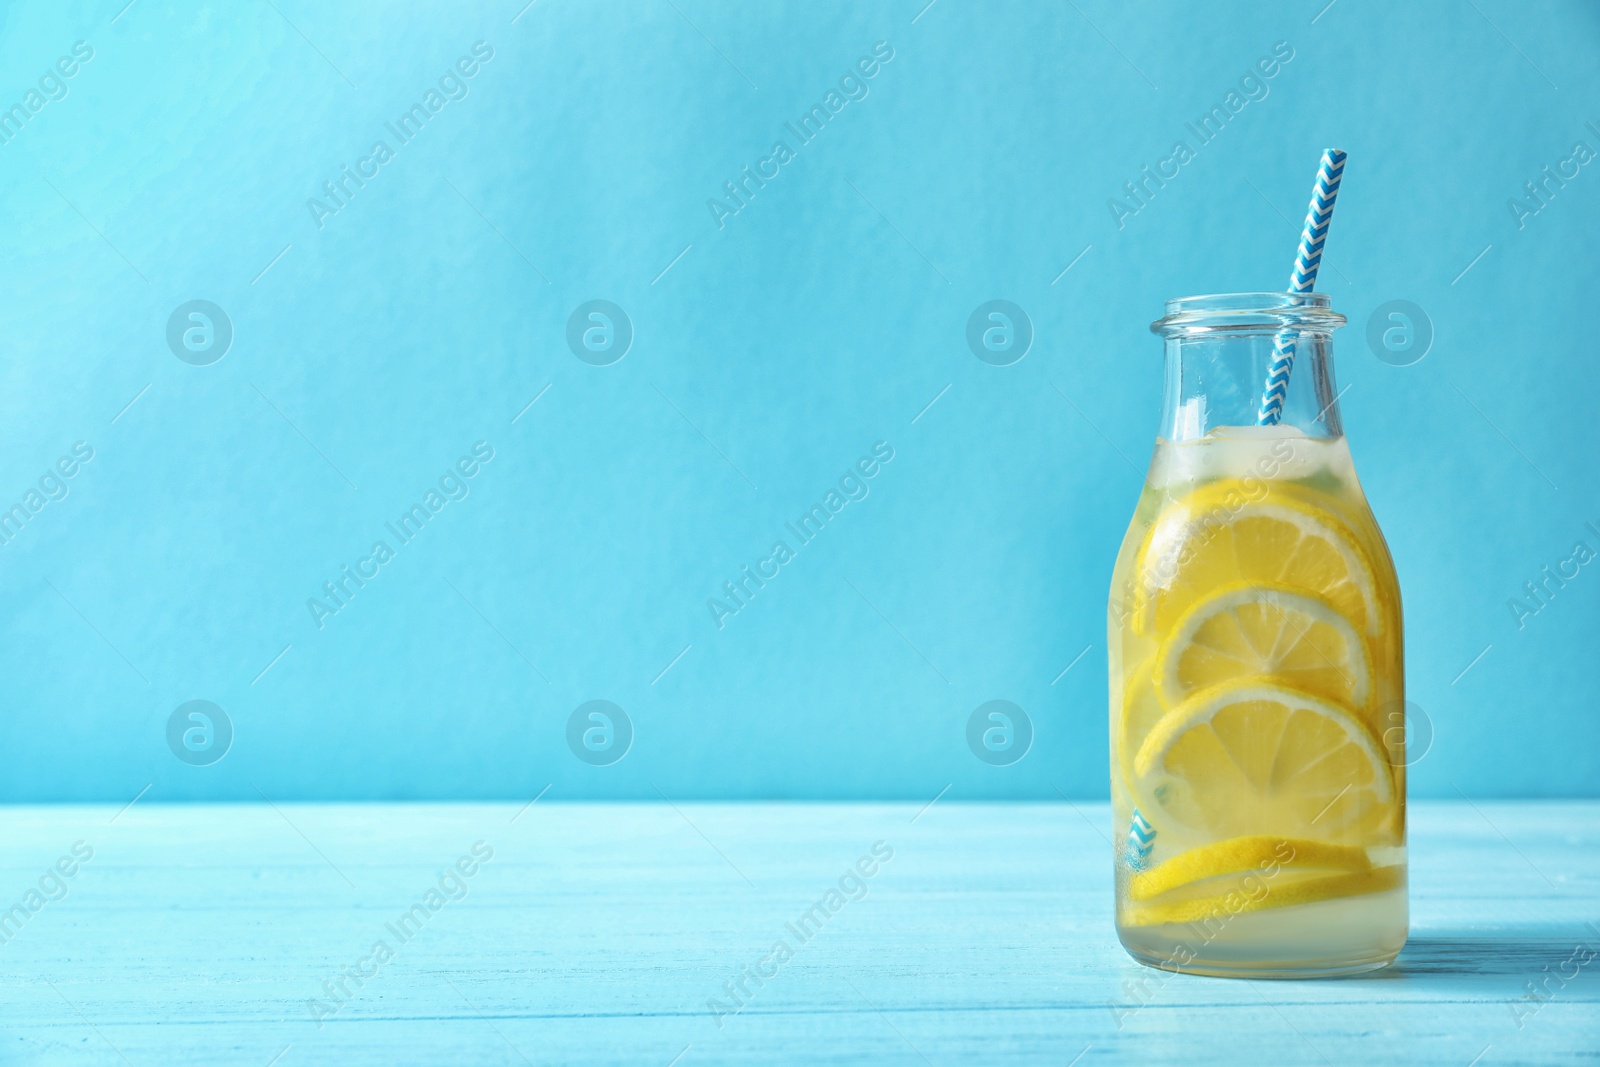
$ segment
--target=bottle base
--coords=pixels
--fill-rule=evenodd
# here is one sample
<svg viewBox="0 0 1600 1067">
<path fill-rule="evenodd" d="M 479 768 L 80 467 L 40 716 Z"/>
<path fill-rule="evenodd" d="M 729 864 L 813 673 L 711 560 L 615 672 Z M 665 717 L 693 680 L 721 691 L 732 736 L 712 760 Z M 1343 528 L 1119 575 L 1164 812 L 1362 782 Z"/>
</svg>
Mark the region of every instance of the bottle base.
<svg viewBox="0 0 1600 1067">
<path fill-rule="evenodd" d="M 1387 892 L 1233 915 L 1224 914 L 1201 922 L 1118 927 L 1118 936 L 1127 952 L 1141 964 L 1169 971 L 1219 977 L 1297 979 L 1349 976 L 1381 969 L 1396 960 L 1408 936 L 1407 893 L 1403 886 Z"/>
<path fill-rule="evenodd" d="M 1184 965 L 1169 958 L 1148 955 L 1124 945 L 1131 957 L 1142 965 L 1177 973 L 1224 978 L 1291 980 L 1348 977 L 1380 970 L 1392 964 L 1399 954 L 1399 949 L 1369 959 L 1347 959 L 1309 962 L 1303 961 L 1288 962 L 1273 960 L 1249 961 L 1221 961 L 1198 958 Z"/>
</svg>

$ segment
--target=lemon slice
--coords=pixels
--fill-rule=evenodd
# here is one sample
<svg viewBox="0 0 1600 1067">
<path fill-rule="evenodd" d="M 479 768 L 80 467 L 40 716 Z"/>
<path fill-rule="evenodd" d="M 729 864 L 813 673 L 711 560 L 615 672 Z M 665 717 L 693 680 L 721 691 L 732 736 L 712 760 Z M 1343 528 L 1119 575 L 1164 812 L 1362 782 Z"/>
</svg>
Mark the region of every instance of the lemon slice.
<svg viewBox="0 0 1600 1067">
<path fill-rule="evenodd" d="M 1181 891 L 1200 889 L 1200 893 L 1190 892 L 1189 896 L 1215 896 L 1212 883 L 1239 875 L 1253 875 L 1271 880 L 1284 868 L 1318 868 L 1335 871 L 1364 871 L 1372 866 L 1364 848 L 1308 840 L 1255 835 L 1217 842 L 1180 853 L 1151 870 L 1134 874 L 1129 882 L 1128 899 L 1142 901 Z"/>
<path fill-rule="evenodd" d="M 1134 626 L 1142 633 L 1165 633 L 1201 598 L 1239 584 L 1285 588 L 1320 597 L 1367 633 L 1376 635 L 1381 625 L 1372 567 L 1353 533 L 1333 513 L 1295 495 L 1280 494 L 1253 503 L 1241 480 L 1226 479 L 1206 485 L 1166 508 L 1147 534 L 1135 563 L 1137 587 L 1147 595 L 1141 596 Z"/>
<path fill-rule="evenodd" d="M 1284 871 L 1274 878 L 1263 877 L 1249 887 L 1197 899 L 1162 900 L 1146 903 L 1128 902 L 1119 915 L 1123 926 L 1148 926 L 1169 923 L 1189 923 L 1247 912 L 1329 900 L 1336 898 L 1381 892 L 1397 888 L 1405 882 L 1405 871 L 1403 863 L 1359 871 L 1328 873 L 1290 879 Z"/>
<path fill-rule="evenodd" d="M 1384 752 L 1364 725 L 1346 710 L 1319 697 L 1247 679 L 1219 685 L 1196 694 L 1164 716 L 1144 740 L 1134 759 L 1135 791 L 1149 811 L 1214 838 L 1263 834 L 1294 838 L 1358 841 L 1381 826 L 1394 801 L 1394 786 Z"/>
<path fill-rule="evenodd" d="M 1371 669 L 1367 647 L 1355 628 L 1325 600 L 1284 590 L 1237 585 L 1199 602 L 1180 620 L 1162 646 L 1157 674 L 1163 701 L 1171 708 L 1203 688 L 1235 679 L 1254 676 L 1346 706 L 1365 708 L 1370 690 Z"/>
<path fill-rule="evenodd" d="M 1134 757 L 1141 743 L 1165 712 L 1154 683 L 1154 656 L 1146 656 L 1141 663 L 1124 676 L 1118 718 L 1114 725 L 1113 743 L 1122 782 L 1131 790 L 1134 777 L 1132 771 Z"/>
</svg>

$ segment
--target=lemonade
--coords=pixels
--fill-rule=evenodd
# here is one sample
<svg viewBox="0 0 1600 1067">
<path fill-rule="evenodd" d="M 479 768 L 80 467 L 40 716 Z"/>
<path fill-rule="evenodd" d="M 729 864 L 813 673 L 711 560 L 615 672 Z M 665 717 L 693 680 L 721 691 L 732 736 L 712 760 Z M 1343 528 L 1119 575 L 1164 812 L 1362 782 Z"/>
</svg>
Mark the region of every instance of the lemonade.
<svg viewBox="0 0 1600 1067">
<path fill-rule="evenodd" d="M 1294 425 L 1211 426 L 1202 433 L 1158 439 L 1149 475 L 1115 567 L 1109 615 L 1112 799 L 1119 840 L 1116 873 L 1117 929 L 1124 946 L 1143 963 L 1201 973 L 1273 976 L 1349 973 L 1383 966 L 1397 954 L 1407 934 L 1402 634 L 1399 589 L 1388 551 L 1363 495 L 1338 423 L 1324 418 L 1313 435 Z"/>
</svg>

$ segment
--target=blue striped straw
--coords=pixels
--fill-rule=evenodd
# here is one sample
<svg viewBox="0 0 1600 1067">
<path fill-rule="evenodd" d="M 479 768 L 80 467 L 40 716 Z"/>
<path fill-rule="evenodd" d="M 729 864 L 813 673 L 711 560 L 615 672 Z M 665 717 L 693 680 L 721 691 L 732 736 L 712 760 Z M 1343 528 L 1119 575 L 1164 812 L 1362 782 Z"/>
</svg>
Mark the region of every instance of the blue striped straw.
<svg viewBox="0 0 1600 1067">
<path fill-rule="evenodd" d="M 1322 156 L 1313 195 L 1303 229 L 1288 291 L 1295 294 L 1309 293 L 1313 290 L 1332 216 L 1347 154 L 1340 149 L 1326 149 Z M 1288 383 L 1296 352 L 1297 332 L 1283 331 L 1275 339 L 1274 352 L 1259 410 L 1258 421 L 1259 425 L 1277 425 L 1281 419 Z"/>
</svg>

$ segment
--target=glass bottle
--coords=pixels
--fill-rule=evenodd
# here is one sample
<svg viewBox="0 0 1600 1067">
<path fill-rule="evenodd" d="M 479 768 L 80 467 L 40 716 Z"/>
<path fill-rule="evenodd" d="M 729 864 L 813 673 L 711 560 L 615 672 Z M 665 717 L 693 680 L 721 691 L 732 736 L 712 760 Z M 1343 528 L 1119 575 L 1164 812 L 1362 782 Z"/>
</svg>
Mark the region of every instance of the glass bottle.
<svg viewBox="0 0 1600 1067">
<path fill-rule="evenodd" d="M 1152 329 L 1165 340 L 1165 398 L 1150 471 L 1115 566 L 1108 619 L 1116 912 L 1118 937 L 1135 959 L 1156 967 L 1225 976 L 1296 977 L 1353 973 L 1385 966 L 1407 939 L 1404 717 L 1401 605 L 1392 560 L 1357 480 L 1341 426 L 1332 363 L 1331 331 L 1345 324 L 1323 294 L 1243 293 L 1172 299 Z M 1258 412 L 1276 335 L 1297 334 L 1297 354 L 1280 423 L 1258 426 Z"/>
</svg>

